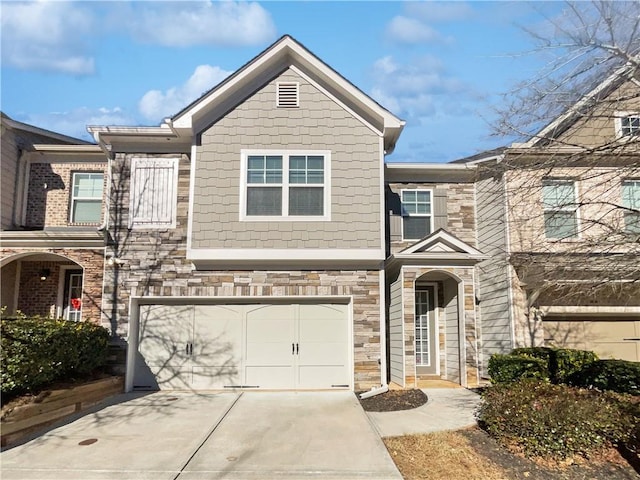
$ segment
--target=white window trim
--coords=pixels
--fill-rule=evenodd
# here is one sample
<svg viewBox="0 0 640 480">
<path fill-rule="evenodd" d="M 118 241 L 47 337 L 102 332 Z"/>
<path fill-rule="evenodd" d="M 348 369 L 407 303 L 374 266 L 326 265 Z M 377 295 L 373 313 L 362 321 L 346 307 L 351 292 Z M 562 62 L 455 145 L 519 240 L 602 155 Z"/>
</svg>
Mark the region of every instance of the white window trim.
<svg viewBox="0 0 640 480">
<path fill-rule="evenodd" d="M 640 178 L 623 178 L 620 185 L 621 187 L 621 205 L 623 208 L 623 231 L 626 232 L 630 232 L 627 228 L 626 220 L 626 216 L 624 216 L 624 213 L 632 213 L 625 209 L 630 208 L 625 206 L 624 205 L 624 200 L 623 191 L 625 183 L 632 182 L 640 184 Z"/>
<path fill-rule="evenodd" d="M 180 157 L 133 157 L 131 160 L 131 170 L 129 194 L 130 195 L 129 208 L 129 229 L 133 230 L 146 229 L 163 230 L 176 228 L 178 179 L 179 161 Z M 172 199 L 171 200 L 173 207 L 171 224 L 144 223 L 140 222 L 134 222 L 131 212 L 135 210 L 133 180 L 133 173 L 137 165 L 144 163 L 156 164 L 158 162 L 172 163 L 172 167 L 174 171 Z"/>
<path fill-rule="evenodd" d="M 331 221 L 331 151 L 325 150 L 305 150 L 241 149 L 241 173 L 239 199 L 239 221 L 273 222 L 278 221 L 292 222 L 301 221 L 309 222 L 320 221 Z M 322 185 L 324 189 L 323 208 L 324 216 L 292 216 L 288 215 L 289 185 L 289 157 L 296 155 L 322 155 L 324 159 L 324 181 Z M 282 215 L 266 216 L 260 216 L 246 215 L 247 201 L 247 189 L 248 157 L 253 155 L 279 155 L 283 157 L 282 184 L 273 184 L 274 187 L 279 186 L 283 189 L 282 202 Z M 320 187 L 320 183 L 315 185 Z"/>
<path fill-rule="evenodd" d="M 102 219 L 103 202 L 105 189 L 104 184 L 105 175 L 103 171 L 73 171 L 72 176 L 70 199 L 71 199 L 69 211 L 69 223 L 76 225 L 89 225 L 100 224 Z M 76 178 L 78 174 L 87 174 L 100 175 L 102 178 L 103 187 L 102 194 L 99 200 L 100 202 L 100 218 L 93 222 L 80 222 L 75 220 L 74 215 L 74 207 L 77 200 L 81 201 L 86 200 L 94 201 L 97 199 L 93 197 L 76 197 L 74 193 L 75 192 Z"/>
<path fill-rule="evenodd" d="M 543 234 L 545 239 L 555 241 L 569 242 L 576 241 L 581 239 L 581 219 L 579 206 L 580 204 L 578 186 L 578 182 L 572 178 L 546 178 L 541 181 L 544 188 L 544 182 L 557 182 L 572 183 L 574 192 L 574 203 L 575 207 L 546 208 L 544 201 L 544 193 L 542 193 L 543 221 Z M 546 227 L 544 216 L 547 212 L 568 212 L 575 213 L 576 221 L 576 236 L 568 237 L 551 237 L 547 236 Z"/>
<path fill-rule="evenodd" d="M 629 117 L 640 117 L 640 112 L 626 111 L 617 111 L 614 113 L 614 117 L 615 130 L 616 138 L 621 139 L 628 139 L 633 137 L 633 135 L 623 135 L 622 130 L 622 119 Z"/>
<path fill-rule="evenodd" d="M 434 200 L 433 189 L 402 189 L 400 195 L 401 211 L 402 223 L 401 227 L 402 241 L 414 241 L 421 240 L 421 238 L 405 238 L 404 233 L 404 220 L 406 216 L 411 217 L 430 217 L 430 234 L 432 234 L 434 230 Z M 402 211 L 403 197 L 403 192 L 430 192 L 430 200 L 431 214 L 416 214 L 404 215 Z"/>
</svg>

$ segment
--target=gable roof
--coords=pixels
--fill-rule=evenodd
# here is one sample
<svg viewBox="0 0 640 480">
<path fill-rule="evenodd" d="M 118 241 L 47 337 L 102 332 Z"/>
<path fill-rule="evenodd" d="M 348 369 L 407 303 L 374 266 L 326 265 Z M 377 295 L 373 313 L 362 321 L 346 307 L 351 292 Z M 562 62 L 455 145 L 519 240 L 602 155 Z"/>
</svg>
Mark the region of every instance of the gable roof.
<svg viewBox="0 0 640 480">
<path fill-rule="evenodd" d="M 58 143 L 74 145 L 92 145 L 91 143 L 80 139 L 55 132 L 32 125 L 14 120 L 3 112 L 0 112 L 0 122 L 7 128 L 20 131 L 40 137 L 45 137 L 49 143 Z M 32 144 L 39 143 L 43 143 L 41 138 L 34 138 Z"/>
<path fill-rule="evenodd" d="M 285 35 L 226 79 L 172 117 L 164 121 L 177 135 L 198 133 L 236 106 L 264 85 L 266 79 L 272 79 L 290 67 L 295 67 L 301 74 L 320 87 L 329 95 L 349 109 L 362 120 L 371 126 L 384 137 L 384 147 L 388 154 L 392 151 L 405 123 L 359 89 L 289 35 Z"/>
<path fill-rule="evenodd" d="M 439 229 L 426 237 L 401 251 L 391 256 L 389 263 L 401 262 L 403 264 L 447 264 L 472 265 L 487 258 L 487 255 L 443 229 Z"/>
<path fill-rule="evenodd" d="M 610 76 L 600 83 L 569 108 L 563 113 L 527 141 L 521 144 L 515 144 L 514 147 L 523 148 L 528 148 L 537 146 L 552 138 L 556 138 L 570 128 L 581 116 L 586 111 L 593 107 L 599 98 L 606 97 L 618 88 L 624 83 L 632 79 L 634 73 L 638 68 L 637 64 L 628 63 L 618 68 Z M 635 57 L 636 62 L 640 61 L 640 55 Z"/>
</svg>

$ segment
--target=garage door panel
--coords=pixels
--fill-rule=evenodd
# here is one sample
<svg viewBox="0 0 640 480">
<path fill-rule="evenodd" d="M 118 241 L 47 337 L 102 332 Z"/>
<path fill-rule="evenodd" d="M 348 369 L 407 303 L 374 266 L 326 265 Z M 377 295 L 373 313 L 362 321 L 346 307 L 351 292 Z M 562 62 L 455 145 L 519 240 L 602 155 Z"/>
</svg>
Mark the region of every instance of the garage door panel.
<svg viewBox="0 0 640 480">
<path fill-rule="evenodd" d="M 251 387 L 258 387 L 268 389 L 289 389 L 293 387 L 294 377 L 294 369 L 293 365 L 287 366 L 246 366 L 246 374 L 245 385 Z"/>
<path fill-rule="evenodd" d="M 312 343 L 308 342 L 303 344 L 301 342 L 298 358 L 299 365 L 340 365 L 345 366 L 347 362 L 347 352 L 344 342 L 334 342 Z"/>
<path fill-rule="evenodd" d="M 193 389 L 199 390 L 206 389 L 219 389 L 237 386 L 241 385 L 240 371 L 239 366 L 194 366 L 192 370 L 192 375 Z"/>
<path fill-rule="evenodd" d="M 157 384 L 157 389 L 162 390 L 187 390 L 192 388 L 192 370 L 190 365 L 169 365 L 167 366 L 151 366 L 150 369 L 156 380 Z"/>
<path fill-rule="evenodd" d="M 300 365 L 298 372 L 298 379 L 297 383 L 299 388 L 304 389 L 326 389 L 338 387 L 344 387 L 349 385 L 349 380 L 347 372 L 343 365 L 331 366 L 310 366 Z"/>
<path fill-rule="evenodd" d="M 544 336 L 547 344 L 567 348 L 574 348 L 593 351 L 601 358 L 613 358 L 634 361 L 640 361 L 640 341 L 633 340 L 640 337 L 640 322 L 626 318 L 594 319 L 593 318 L 575 317 L 566 317 L 559 320 L 544 320 Z"/>
<path fill-rule="evenodd" d="M 186 306 L 144 305 L 140 309 L 140 324 L 139 351 L 147 365 L 164 365 L 168 362 L 180 362 L 188 357 L 187 346 L 191 339 L 193 332 L 193 307 Z"/>
<path fill-rule="evenodd" d="M 197 305 L 194 310 L 194 320 L 193 361 L 195 365 L 201 366 L 239 369 L 241 360 L 242 332 L 242 326 L 241 315 L 239 311 L 240 307 L 234 306 L 229 307 L 212 305 L 204 306 Z"/>
</svg>

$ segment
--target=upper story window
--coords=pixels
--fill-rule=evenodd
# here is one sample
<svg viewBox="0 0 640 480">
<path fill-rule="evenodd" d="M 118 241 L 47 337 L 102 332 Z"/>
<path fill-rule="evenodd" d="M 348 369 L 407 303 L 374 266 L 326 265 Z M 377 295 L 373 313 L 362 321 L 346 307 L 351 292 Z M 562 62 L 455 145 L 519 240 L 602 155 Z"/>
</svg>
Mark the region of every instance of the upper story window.
<svg viewBox="0 0 640 480">
<path fill-rule="evenodd" d="M 330 176 L 330 153 L 325 151 L 309 151 L 305 152 L 291 151 L 242 151 L 242 160 L 243 180 L 241 184 L 241 197 L 240 214 L 241 220 L 272 220 L 276 217 L 288 220 L 329 220 L 330 194 L 329 182 Z"/>
<path fill-rule="evenodd" d="M 616 131 L 617 137 L 623 137 L 640 134 L 640 113 L 616 112 L 615 117 Z"/>
<path fill-rule="evenodd" d="M 433 217 L 432 212 L 432 194 L 431 190 L 402 190 L 401 195 L 402 206 L 403 240 L 418 240 L 423 238 L 431 233 Z"/>
<path fill-rule="evenodd" d="M 632 179 L 622 181 L 622 204 L 625 209 L 632 209 L 636 211 L 624 210 L 624 219 L 625 231 L 629 233 L 640 233 L 640 179 Z"/>
<path fill-rule="evenodd" d="M 562 180 L 548 179 L 543 181 L 542 189 L 543 193 L 544 223 L 546 238 L 553 239 L 559 239 L 574 238 L 578 237 L 578 215 L 576 199 L 575 182 L 571 180 Z"/>
<path fill-rule="evenodd" d="M 176 223 L 178 167 L 179 158 L 132 158 L 131 174 L 130 207 L 129 226 L 135 228 L 175 228 Z"/>
<path fill-rule="evenodd" d="M 99 172 L 74 172 L 72 178 L 71 214 L 70 217 L 70 223 L 100 223 L 101 218 L 103 191 L 103 173 Z"/>
</svg>

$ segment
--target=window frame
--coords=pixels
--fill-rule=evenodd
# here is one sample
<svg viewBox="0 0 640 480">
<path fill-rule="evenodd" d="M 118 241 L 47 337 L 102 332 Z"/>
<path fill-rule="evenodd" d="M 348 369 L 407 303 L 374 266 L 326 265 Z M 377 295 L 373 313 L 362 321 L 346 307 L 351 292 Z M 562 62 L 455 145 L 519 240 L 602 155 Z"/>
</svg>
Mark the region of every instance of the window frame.
<svg viewBox="0 0 640 480">
<path fill-rule="evenodd" d="M 128 228 L 132 230 L 146 229 L 147 230 L 158 230 L 175 229 L 177 224 L 177 202 L 179 167 L 180 157 L 165 157 L 141 156 L 131 158 L 130 180 L 129 189 L 129 211 Z M 132 213 L 135 208 L 135 195 L 134 174 L 136 166 L 141 163 L 172 163 L 173 173 L 172 192 L 167 193 L 173 197 L 170 199 L 172 207 L 171 223 L 160 223 L 135 221 Z"/>
<path fill-rule="evenodd" d="M 626 209 L 632 208 L 632 207 L 625 205 L 624 187 L 626 183 L 632 183 L 636 184 L 639 189 L 640 187 L 640 178 L 626 178 L 621 180 L 621 205 L 623 212 L 623 230 L 625 234 L 637 235 L 639 233 L 628 229 L 627 218 L 628 215 L 633 215 L 638 216 L 640 222 L 640 212 L 634 212 Z"/>
<path fill-rule="evenodd" d="M 103 218 L 103 208 L 105 192 L 105 187 L 104 183 L 105 179 L 105 173 L 102 171 L 92 170 L 94 171 L 87 170 L 71 171 L 71 188 L 69 202 L 69 224 L 78 225 L 99 225 Z M 97 201 L 95 197 L 75 197 L 76 175 L 100 175 L 102 180 L 102 192 L 99 199 L 100 207 L 100 214 L 98 220 L 89 222 L 84 222 L 78 221 L 74 218 L 74 214 L 76 201 Z"/>
<path fill-rule="evenodd" d="M 632 132 L 628 134 L 624 134 L 622 130 L 622 120 L 628 118 L 640 118 L 640 112 L 626 111 L 618 111 L 614 113 L 615 119 L 614 117 L 615 130 L 616 138 L 621 139 L 629 139 L 635 136 L 640 136 L 640 129 L 637 130 L 637 133 Z"/>
<path fill-rule="evenodd" d="M 573 178 L 544 178 L 542 181 L 542 193 L 543 223 L 544 238 L 548 240 L 559 241 L 573 241 L 581 239 L 581 220 L 579 212 L 579 207 L 578 182 Z M 548 213 L 553 213 L 556 212 L 564 212 L 573 213 L 575 217 L 575 235 L 564 237 L 552 237 L 547 234 L 546 215 Z M 551 208 L 547 208 L 545 204 L 544 191 L 545 184 L 549 183 L 564 184 L 571 184 L 573 187 L 573 202 L 569 205 Z"/>
<path fill-rule="evenodd" d="M 331 151 L 325 150 L 251 149 L 241 149 L 241 156 L 239 221 L 271 222 L 276 221 L 294 222 L 301 221 L 311 222 L 320 221 L 331 221 Z M 281 215 L 247 215 L 247 192 L 251 185 L 258 186 L 269 186 L 282 188 L 282 198 Z M 249 156 L 282 156 L 282 183 L 276 184 L 249 184 L 247 179 L 248 173 L 248 160 Z M 290 184 L 289 179 L 289 164 L 291 156 L 323 156 L 324 183 L 310 184 Z M 323 215 L 289 215 L 289 192 L 291 187 L 295 188 L 297 186 L 323 188 Z"/>
<path fill-rule="evenodd" d="M 401 229 L 402 241 L 418 241 L 425 237 L 417 238 L 408 238 L 404 236 L 405 231 L 404 227 L 405 217 L 429 217 L 429 233 L 426 235 L 431 235 L 434 231 L 434 189 L 431 188 L 427 189 L 422 188 L 414 189 L 409 188 L 407 189 L 401 189 L 400 194 L 400 203 L 402 222 Z M 430 197 L 430 214 L 409 214 L 405 215 L 403 206 L 404 204 L 403 200 L 404 192 L 428 192 Z"/>
</svg>

